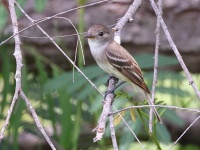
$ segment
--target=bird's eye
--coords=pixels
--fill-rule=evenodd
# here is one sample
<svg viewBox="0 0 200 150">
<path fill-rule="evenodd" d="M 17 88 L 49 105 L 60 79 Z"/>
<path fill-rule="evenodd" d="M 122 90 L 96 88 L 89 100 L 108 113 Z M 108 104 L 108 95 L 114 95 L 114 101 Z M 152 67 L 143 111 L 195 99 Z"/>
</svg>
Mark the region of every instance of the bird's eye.
<svg viewBox="0 0 200 150">
<path fill-rule="evenodd" d="M 103 36 L 103 32 L 101 32 L 97 35 L 102 36 Z"/>
</svg>

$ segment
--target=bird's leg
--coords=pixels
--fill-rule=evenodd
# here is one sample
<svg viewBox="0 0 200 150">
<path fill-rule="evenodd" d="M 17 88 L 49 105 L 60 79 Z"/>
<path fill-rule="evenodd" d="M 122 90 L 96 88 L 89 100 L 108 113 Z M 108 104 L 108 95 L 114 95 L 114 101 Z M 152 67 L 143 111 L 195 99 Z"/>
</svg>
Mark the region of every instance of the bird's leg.
<svg viewBox="0 0 200 150">
<path fill-rule="evenodd" d="M 127 81 L 123 81 L 121 82 L 112 89 L 111 90 L 107 90 L 105 93 L 104 98 L 105 99 L 108 94 L 113 93 L 114 93 L 115 90 L 120 86 L 126 82 Z M 114 78 L 115 82 L 117 83 L 119 79 L 115 77 L 110 75 L 108 80 L 107 81 L 109 84 L 109 80 L 113 78 Z"/>
</svg>

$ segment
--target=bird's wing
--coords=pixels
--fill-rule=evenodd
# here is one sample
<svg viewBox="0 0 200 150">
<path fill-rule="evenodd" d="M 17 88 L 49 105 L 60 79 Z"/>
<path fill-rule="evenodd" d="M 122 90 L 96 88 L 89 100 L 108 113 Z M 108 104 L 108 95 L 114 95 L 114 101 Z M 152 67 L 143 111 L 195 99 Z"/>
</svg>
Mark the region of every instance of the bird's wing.
<svg viewBox="0 0 200 150">
<path fill-rule="evenodd" d="M 114 41 L 110 44 L 109 45 L 106 49 L 106 53 L 107 61 L 123 75 L 132 82 L 141 88 L 148 93 L 150 93 L 149 90 L 144 81 L 141 70 L 140 70 L 139 66 L 132 56 L 129 54 L 127 50 L 126 50 L 120 45 Z"/>
</svg>

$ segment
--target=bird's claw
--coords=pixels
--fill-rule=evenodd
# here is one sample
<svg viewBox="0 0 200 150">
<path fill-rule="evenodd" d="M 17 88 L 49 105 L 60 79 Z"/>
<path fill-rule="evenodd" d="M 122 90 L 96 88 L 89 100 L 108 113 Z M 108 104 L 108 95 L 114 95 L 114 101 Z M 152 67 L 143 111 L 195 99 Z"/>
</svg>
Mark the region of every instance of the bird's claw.
<svg viewBox="0 0 200 150">
<path fill-rule="evenodd" d="M 107 81 L 107 86 L 109 84 L 109 80 L 114 79 L 116 84 L 119 80 L 119 79 L 114 76 L 110 75 Z"/>
</svg>

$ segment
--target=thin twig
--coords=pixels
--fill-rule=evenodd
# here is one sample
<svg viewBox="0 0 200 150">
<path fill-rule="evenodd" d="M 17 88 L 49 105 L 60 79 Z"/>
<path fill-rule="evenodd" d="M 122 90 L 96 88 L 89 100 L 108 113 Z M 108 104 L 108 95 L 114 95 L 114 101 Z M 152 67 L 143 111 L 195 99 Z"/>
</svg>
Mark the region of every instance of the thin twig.
<svg viewBox="0 0 200 150">
<path fill-rule="evenodd" d="M 134 1 L 129 7 L 129 8 L 124 16 L 118 21 L 116 25 L 113 29 L 115 32 L 114 36 L 114 40 L 120 44 L 121 43 L 121 39 L 120 36 L 122 28 L 124 27 L 126 23 L 131 22 L 133 21 L 132 17 L 133 15 L 137 10 L 141 4 L 142 2 L 142 0 L 134 0 Z"/>
<path fill-rule="evenodd" d="M 16 61 L 16 71 L 15 78 L 16 82 L 15 93 L 13 97 L 13 99 L 7 115 L 6 120 L 2 128 L 0 135 L 0 140 L 4 139 L 3 138 L 3 135 L 6 128 L 8 126 L 11 115 L 16 102 L 20 93 L 20 96 L 27 102 L 25 103 L 29 103 L 29 109 L 33 112 L 33 117 L 34 119 L 37 118 L 37 115 L 32 107 L 29 102 L 27 98 L 23 92 L 21 86 L 21 69 L 23 65 L 22 64 L 22 55 L 20 46 L 21 44 L 20 40 L 19 35 L 17 35 L 14 37 L 15 41 L 15 50 L 14 54 Z M 14 34 L 18 32 L 18 25 L 17 18 L 14 5 L 14 0 L 9 0 L 9 7 L 12 24 L 13 28 L 13 32 Z M 57 149 L 55 147 L 48 136 L 43 129 L 43 128 L 38 119 L 36 120 L 35 120 L 39 130 L 40 130 L 49 144 L 52 149 L 55 150 Z"/>
<path fill-rule="evenodd" d="M 21 47 L 20 49 L 21 42 L 19 37 L 18 35 L 14 37 L 15 43 L 15 50 L 13 55 L 15 56 L 16 61 L 16 65 L 15 82 L 16 80 L 15 92 L 13 97 L 12 102 L 9 108 L 5 123 L 4 124 L 1 130 L 0 135 L 0 142 L 3 138 L 4 132 L 9 123 L 10 118 L 14 107 L 17 100 L 19 96 L 19 93 L 21 89 L 21 74 L 22 62 L 22 58 Z M 19 33 L 18 32 L 18 25 L 17 18 L 14 6 L 14 0 L 9 0 L 9 7 L 10 13 L 12 24 L 13 30 L 13 34 Z"/>
<path fill-rule="evenodd" d="M 49 39 L 55 46 L 68 60 L 78 71 L 92 86 L 93 87 L 102 95 L 104 95 L 96 86 L 93 82 L 89 80 L 89 79 L 76 65 L 70 58 L 69 56 L 65 54 L 65 53 L 59 46 L 46 32 L 38 25 L 36 25 L 39 29 L 40 30 L 41 30 L 43 34 L 49 38 Z M 21 7 L 17 2 L 15 2 L 17 7 L 18 7 L 23 14 L 32 22 L 33 22 L 35 21 L 31 18 L 30 17 Z"/>
<path fill-rule="evenodd" d="M 69 18 L 63 17 L 55 17 L 55 18 L 68 20 L 75 30 L 76 34 L 77 32 L 77 37 L 79 42 L 82 54 L 83 60 L 84 64 L 85 63 L 85 59 L 83 49 L 82 43 L 79 35 L 78 31 L 75 26 Z"/>
<path fill-rule="evenodd" d="M 101 4 L 105 2 L 112 1 L 110 0 L 103 0 L 101 1 L 100 1 L 92 3 L 82 6 L 70 9 L 70 10 L 63 11 L 52 16 L 48 17 L 42 18 L 38 20 L 37 21 L 33 20 L 33 24 L 15 33 L 11 36 L 5 40 L 0 43 L 0 47 L 2 45 L 18 34 L 36 25 L 38 25 L 38 24 L 53 18 L 58 16 L 61 15 L 62 15 L 69 12 L 77 10 L 83 8 L 90 7 L 96 5 Z M 28 15 L 24 14 L 24 15 L 28 17 Z"/>
<path fill-rule="evenodd" d="M 183 70 L 184 71 L 189 82 L 189 86 L 190 84 L 193 88 L 195 92 L 198 97 L 199 101 L 200 99 L 200 93 L 195 83 L 192 78 L 192 77 L 187 68 L 182 58 L 182 57 L 179 52 L 174 42 L 171 37 L 171 36 L 163 19 L 159 10 L 158 11 L 158 7 L 156 5 L 154 0 L 150 0 L 151 4 L 156 15 L 159 19 L 164 32 L 170 45 L 176 56 Z"/>
<path fill-rule="evenodd" d="M 52 150 L 56 150 L 56 149 L 50 139 L 42 126 L 36 113 L 33 107 L 26 96 L 23 91 L 20 91 L 20 96 L 24 99 L 26 103 L 28 108 L 29 108 L 35 122 L 38 128 L 42 134 L 45 138 L 48 143 L 52 149 Z"/>
<path fill-rule="evenodd" d="M 73 62 L 74 62 L 75 65 L 76 62 L 76 57 L 78 48 L 78 44 L 79 42 L 80 46 L 81 49 L 84 62 L 85 62 L 85 60 L 83 50 L 82 44 L 78 31 L 75 26 L 70 19 L 69 19 L 65 17 L 54 17 L 60 19 L 64 19 L 68 20 L 75 30 L 75 31 L 77 34 L 76 33 L 77 37 L 77 41 L 75 53 L 75 58 Z M 74 81 L 74 65 L 73 67 L 73 83 Z"/>
<path fill-rule="evenodd" d="M 169 150 L 173 150 L 172 149 L 177 143 L 184 135 L 190 128 L 191 127 L 193 126 L 196 121 L 200 118 L 200 116 L 198 116 L 185 130 L 173 144 L 169 149 Z"/>
<path fill-rule="evenodd" d="M 117 114 L 121 117 L 121 118 L 124 123 L 128 128 L 134 136 L 139 144 L 140 144 L 143 150 L 145 150 L 144 146 L 142 144 L 136 135 L 128 124 L 124 119 L 120 113 Z M 115 107 L 116 112 L 118 112 L 116 108 Z M 113 115 L 113 113 L 108 114 L 111 115 Z"/>
<path fill-rule="evenodd" d="M 174 109 L 178 109 L 183 110 L 190 111 L 198 113 L 200 113 L 200 110 L 191 108 L 185 108 L 174 106 L 160 105 L 142 105 L 138 106 L 132 106 L 121 109 L 111 113 L 108 115 L 113 115 L 121 112 L 127 110 L 131 109 L 135 108 L 133 109 L 140 108 L 146 108 L 155 107 L 153 106 L 158 107 L 165 108 Z"/>
<path fill-rule="evenodd" d="M 117 144 L 115 132 L 114 123 L 113 115 L 110 115 L 109 120 L 110 120 L 109 123 L 110 121 L 110 126 L 111 136 L 113 147 L 114 150 L 118 150 L 118 145 Z M 110 105 L 110 112 L 112 112 L 112 105 Z"/>
<path fill-rule="evenodd" d="M 57 36 L 52 36 L 53 39 L 60 38 L 62 38 L 74 36 L 85 34 L 87 32 L 82 32 L 84 33 L 70 34 L 63 35 Z M 48 37 L 44 36 L 43 37 L 39 36 L 28 36 L 20 34 L 21 37 L 24 38 L 37 39 L 48 39 Z"/>
<path fill-rule="evenodd" d="M 152 89 L 151 93 L 152 95 L 151 100 L 152 98 L 152 102 L 154 102 L 156 87 L 157 80 L 157 76 L 158 60 L 159 49 L 160 43 L 160 22 L 158 18 L 157 17 L 156 31 L 155 29 L 156 39 L 155 49 L 154 60 L 154 73 L 153 78 Z M 149 117 L 149 132 L 152 133 L 153 129 L 152 131 L 153 117 L 153 108 L 150 108 Z M 162 14 L 162 0 L 159 0 L 157 6 L 158 4 L 158 8 L 161 14 Z"/>
<path fill-rule="evenodd" d="M 76 45 L 75 54 L 74 61 L 73 61 L 75 65 L 77 57 L 78 45 L 78 39 Z M 74 75 L 75 69 L 73 65 L 73 80 L 72 78 L 74 84 L 75 79 Z"/>
</svg>

